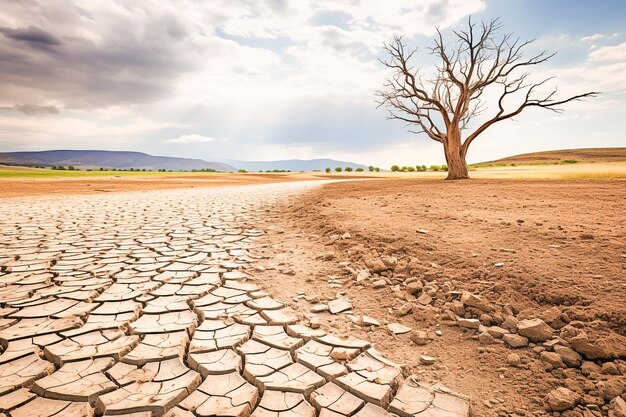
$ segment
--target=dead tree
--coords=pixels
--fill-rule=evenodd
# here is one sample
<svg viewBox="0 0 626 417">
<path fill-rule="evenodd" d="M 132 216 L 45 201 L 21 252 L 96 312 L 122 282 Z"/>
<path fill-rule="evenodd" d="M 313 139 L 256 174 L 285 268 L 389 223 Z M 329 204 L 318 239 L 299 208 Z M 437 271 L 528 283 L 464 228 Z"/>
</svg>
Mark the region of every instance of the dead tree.
<svg viewBox="0 0 626 417">
<path fill-rule="evenodd" d="M 442 143 L 448 167 L 448 179 L 469 179 L 466 157 L 469 146 L 478 136 L 495 123 L 515 117 L 527 108 L 535 107 L 561 112 L 560 106 L 566 103 L 596 96 L 598 92 L 590 92 L 565 98 L 556 98 L 557 89 L 541 92 L 541 87 L 554 77 L 537 82 L 526 81 L 529 75 L 527 70 L 552 58 L 555 54 L 544 51 L 524 59 L 523 52 L 532 41 L 522 41 L 511 34 L 497 36 L 502 26 L 498 18 L 476 25 L 469 18 L 466 30 L 453 31 L 455 41 L 452 46 L 445 44 L 439 28 L 429 52 L 436 57 L 436 66 L 431 77 L 425 78 L 409 63 L 417 50 L 407 48 L 402 37 L 395 37 L 393 43 L 384 45 L 384 50 L 389 54 L 389 59 L 380 61 L 393 71 L 380 90 L 376 93 L 379 106 L 386 106 L 389 110 L 389 118 L 403 121 L 410 125 L 412 133 L 424 133 L 431 139 Z M 464 133 L 487 109 L 487 104 L 491 104 L 495 110 L 486 120 L 482 119 L 477 127 L 464 138 Z M 490 89 L 498 93 L 492 103 L 487 103 L 485 97 Z"/>
</svg>

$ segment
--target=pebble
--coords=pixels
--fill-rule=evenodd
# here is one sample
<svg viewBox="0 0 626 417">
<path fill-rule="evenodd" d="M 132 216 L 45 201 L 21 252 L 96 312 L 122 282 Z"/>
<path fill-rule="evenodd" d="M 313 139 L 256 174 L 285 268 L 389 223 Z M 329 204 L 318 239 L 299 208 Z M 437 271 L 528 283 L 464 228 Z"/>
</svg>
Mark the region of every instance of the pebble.
<svg viewBox="0 0 626 417">
<path fill-rule="evenodd" d="M 507 357 L 507 362 L 509 366 L 515 367 L 519 367 L 521 364 L 521 359 L 519 355 L 515 353 L 510 353 Z"/>
<path fill-rule="evenodd" d="M 433 365 L 436 361 L 437 360 L 433 357 L 424 355 L 422 355 L 419 357 L 420 363 L 422 363 L 424 365 Z"/>
<path fill-rule="evenodd" d="M 387 324 L 387 327 L 391 333 L 398 335 L 400 334 L 404 334 L 409 332 L 413 329 L 411 327 L 405 326 L 399 323 L 391 323 Z"/>
<path fill-rule="evenodd" d="M 470 319 L 462 318 L 458 320 L 458 322 L 459 326 L 470 329 L 478 329 L 480 325 L 480 321 L 477 319 Z"/>
<path fill-rule="evenodd" d="M 329 306 L 325 304 L 317 304 L 313 306 L 312 306 L 310 310 L 313 313 L 319 313 L 324 312 L 329 310 Z"/>
<path fill-rule="evenodd" d="M 420 346 L 428 344 L 431 341 L 428 337 L 427 332 L 423 330 L 416 330 L 411 333 L 410 340 L 417 345 Z"/>
<path fill-rule="evenodd" d="M 504 342 L 511 347 L 515 348 L 528 346 L 529 342 L 527 338 L 526 337 L 515 334 L 505 334 L 503 337 Z"/>
</svg>

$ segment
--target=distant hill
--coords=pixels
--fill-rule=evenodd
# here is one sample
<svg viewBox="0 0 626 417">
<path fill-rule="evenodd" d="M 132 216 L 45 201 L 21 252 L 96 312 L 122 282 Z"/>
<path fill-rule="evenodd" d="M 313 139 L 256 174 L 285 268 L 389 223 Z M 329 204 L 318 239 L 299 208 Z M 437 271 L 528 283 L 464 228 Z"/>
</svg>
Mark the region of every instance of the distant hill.
<svg viewBox="0 0 626 417">
<path fill-rule="evenodd" d="M 210 162 L 200 159 L 155 156 L 139 152 L 91 150 L 52 150 L 48 151 L 26 152 L 14 152 L 0 153 L 0 164 L 26 166 L 60 166 L 67 166 L 71 165 L 78 168 L 107 168 L 126 169 L 130 168 L 155 170 L 159 169 L 176 170 L 209 169 L 220 171 L 236 171 L 233 166 L 218 162 Z"/>
<path fill-rule="evenodd" d="M 492 161 L 483 162 L 471 165 L 476 167 L 485 166 L 508 165 L 512 164 L 523 165 L 556 164 L 579 163 L 610 162 L 626 162 L 626 147 L 617 147 L 615 148 L 594 148 L 572 149 L 548 151 L 529 153 L 512 156 Z"/>
<path fill-rule="evenodd" d="M 248 171 L 286 170 L 294 171 L 313 171 L 318 170 L 322 171 L 328 167 L 332 169 L 339 167 L 345 168 L 350 167 L 354 169 L 359 168 L 367 169 L 367 166 L 350 162 L 327 159 L 317 159 L 307 160 L 292 159 L 288 160 L 264 161 L 224 160 L 222 161 L 239 169 L 244 169 Z"/>
</svg>

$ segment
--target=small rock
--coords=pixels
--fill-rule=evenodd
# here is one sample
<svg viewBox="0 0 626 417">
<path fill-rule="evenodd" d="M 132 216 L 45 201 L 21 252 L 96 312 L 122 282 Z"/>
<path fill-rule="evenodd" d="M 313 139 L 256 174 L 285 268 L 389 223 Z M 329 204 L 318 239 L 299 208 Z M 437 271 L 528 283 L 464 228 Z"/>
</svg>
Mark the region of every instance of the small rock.
<svg viewBox="0 0 626 417">
<path fill-rule="evenodd" d="M 424 355 L 422 355 L 419 357 L 420 363 L 422 363 L 424 365 L 433 365 L 436 361 L 437 360 L 433 357 Z"/>
<path fill-rule="evenodd" d="M 496 263 L 493 265 L 496 267 L 503 267 L 504 265 L 504 263 L 500 262 Z"/>
<path fill-rule="evenodd" d="M 417 345 L 421 346 L 426 344 L 430 342 L 430 339 L 429 339 L 426 331 L 420 330 L 416 330 L 411 333 L 410 340 Z"/>
<path fill-rule="evenodd" d="M 403 303 L 398 309 L 398 315 L 403 316 L 407 315 L 408 314 L 412 311 L 412 307 L 411 304 L 407 303 Z"/>
<path fill-rule="evenodd" d="M 397 335 L 406 333 L 411 332 L 412 328 L 403 325 L 399 323 L 389 323 L 387 326 L 390 332 Z"/>
<path fill-rule="evenodd" d="M 474 329 L 478 329 L 480 325 L 480 321 L 477 319 L 468 319 L 462 318 L 458 320 L 459 327 L 460 326 L 465 328 Z"/>
<path fill-rule="evenodd" d="M 613 362 L 606 362 L 602 364 L 602 369 L 601 367 L 600 373 L 606 375 L 620 375 L 621 373 L 617 365 Z"/>
<path fill-rule="evenodd" d="M 329 306 L 325 304 L 317 304 L 313 306 L 312 306 L 310 311 L 314 313 L 319 313 L 324 312 L 329 310 Z"/>
<path fill-rule="evenodd" d="M 504 342 L 511 347 L 515 348 L 527 346 L 529 342 L 528 338 L 515 334 L 505 334 L 503 337 Z"/>
<path fill-rule="evenodd" d="M 365 326 L 380 326 L 380 322 L 375 319 L 368 316 L 362 316 L 361 321 L 361 323 Z"/>
<path fill-rule="evenodd" d="M 583 375 L 588 376 L 592 374 L 593 373 L 598 373 L 601 371 L 601 367 L 593 362 L 591 361 L 583 361 L 583 362 L 581 366 L 581 371 Z"/>
<path fill-rule="evenodd" d="M 501 325 L 501 327 L 512 332 L 516 332 L 519 321 L 513 316 L 507 316 Z"/>
<path fill-rule="evenodd" d="M 422 294 L 417 300 L 418 303 L 422 305 L 428 305 L 432 303 L 433 298 L 428 294 Z"/>
<path fill-rule="evenodd" d="M 414 281 L 407 284 L 406 286 L 406 290 L 409 294 L 414 295 L 422 291 L 423 286 L 422 282 L 418 280 L 419 281 Z"/>
<path fill-rule="evenodd" d="M 557 353 L 565 364 L 570 367 L 579 367 L 582 362 L 582 357 L 576 352 L 572 349 L 561 345 L 554 345 L 553 348 L 555 353 Z"/>
<path fill-rule="evenodd" d="M 352 309 L 352 303 L 351 303 L 347 300 L 342 298 L 339 298 L 332 300 L 328 303 L 328 307 L 331 314 L 336 314 L 347 311 L 351 309 Z"/>
<path fill-rule="evenodd" d="M 484 332 L 480 333 L 478 338 L 480 343 L 483 344 L 487 345 L 488 344 L 495 344 L 496 342 L 495 338 L 490 334 L 487 332 Z"/>
<path fill-rule="evenodd" d="M 419 228 L 416 231 L 417 233 L 422 234 L 428 234 L 428 230 Z"/>
<path fill-rule="evenodd" d="M 497 339 L 502 339 L 503 335 L 511 333 L 509 331 L 501 327 L 496 326 L 492 326 L 487 328 L 487 332 L 492 336 Z"/>
<path fill-rule="evenodd" d="M 561 358 L 557 353 L 553 352 L 545 351 L 540 352 L 540 357 L 542 361 L 549 363 L 552 367 L 557 368 L 564 368 L 565 366 L 562 359 Z"/>
<path fill-rule="evenodd" d="M 519 367 L 521 364 L 521 359 L 519 355 L 515 353 L 510 353 L 507 357 L 507 362 L 509 366 L 515 367 Z"/>
<path fill-rule="evenodd" d="M 460 301 L 466 306 L 473 307 L 483 311 L 489 311 L 490 309 L 488 305 L 482 299 L 482 298 L 467 291 L 463 291 Z"/>
<path fill-rule="evenodd" d="M 619 397 L 616 397 L 611 401 L 610 406 L 609 417 L 626 417 L 626 401 Z"/>
<path fill-rule="evenodd" d="M 552 338 L 554 330 L 541 319 L 532 319 L 528 320 L 523 320 L 518 323 L 517 329 L 519 334 L 526 337 L 530 340 L 534 342 L 544 342 Z"/>
<path fill-rule="evenodd" d="M 331 251 L 332 252 L 325 252 L 322 257 L 323 257 L 324 260 L 329 261 L 335 259 L 335 253 Z"/>
<path fill-rule="evenodd" d="M 357 271 L 356 280 L 357 282 L 361 282 L 365 280 L 370 277 L 371 277 L 371 275 L 369 271 L 362 269 Z"/>
<path fill-rule="evenodd" d="M 622 395 L 624 391 L 624 383 L 619 380 L 620 379 L 615 378 L 604 381 L 599 381 L 596 385 L 599 394 L 605 401 L 609 401 L 614 398 Z"/>
<path fill-rule="evenodd" d="M 372 288 L 377 289 L 385 287 L 387 284 L 385 280 L 384 280 L 381 279 L 377 280 L 372 283 Z"/>
<path fill-rule="evenodd" d="M 377 273 L 388 270 L 388 268 L 381 258 L 370 258 L 365 261 L 365 264 L 371 273 Z"/>
<path fill-rule="evenodd" d="M 552 411 L 563 411 L 568 410 L 574 408 L 580 399 L 580 395 L 564 387 L 560 387 L 554 390 L 553 390 L 547 395 L 546 400 L 549 407 Z"/>
</svg>

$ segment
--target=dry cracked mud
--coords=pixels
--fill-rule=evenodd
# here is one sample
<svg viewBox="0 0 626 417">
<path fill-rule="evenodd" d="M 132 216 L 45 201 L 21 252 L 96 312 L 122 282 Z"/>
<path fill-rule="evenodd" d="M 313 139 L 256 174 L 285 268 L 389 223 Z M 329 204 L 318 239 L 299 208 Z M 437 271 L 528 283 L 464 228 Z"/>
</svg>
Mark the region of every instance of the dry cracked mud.
<svg viewBox="0 0 626 417">
<path fill-rule="evenodd" d="M 259 221 L 272 204 L 318 184 L 314 183 L 289 183 L 265 185 L 81 196 L 17 198 L 0 202 L 0 414 L 13 417 L 118 415 L 133 416 L 253 416 L 257 417 L 328 416 L 384 417 L 388 415 L 434 417 L 469 416 L 468 398 L 436 386 L 426 386 L 403 376 L 402 368 L 381 356 L 367 340 L 338 336 L 305 326 L 303 318 L 263 289 L 263 283 L 256 279 L 254 264 L 261 256 L 256 249 L 263 244 L 264 231 L 258 229 Z"/>
</svg>

